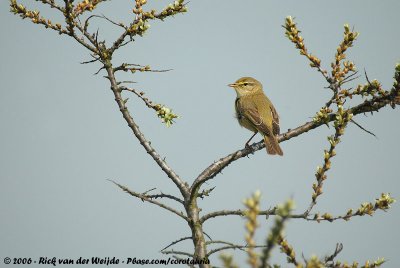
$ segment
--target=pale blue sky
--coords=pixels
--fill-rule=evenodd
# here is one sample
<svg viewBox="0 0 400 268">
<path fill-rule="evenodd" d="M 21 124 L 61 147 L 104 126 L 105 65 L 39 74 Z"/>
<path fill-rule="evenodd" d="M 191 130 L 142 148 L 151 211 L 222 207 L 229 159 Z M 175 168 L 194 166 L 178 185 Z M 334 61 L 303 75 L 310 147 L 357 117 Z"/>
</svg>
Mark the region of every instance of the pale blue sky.
<svg viewBox="0 0 400 268">
<path fill-rule="evenodd" d="M 145 152 L 126 125 L 117 107 L 106 79 L 93 75 L 100 66 L 78 64 L 91 58 L 88 53 L 71 39 L 22 20 L 8 12 L 8 1 L 0 1 L 1 60 L 0 131 L 0 264 L 4 257 L 49 257 L 68 258 L 102 256 L 149 258 L 166 258 L 158 251 L 172 241 L 191 234 L 187 224 L 180 219 L 158 208 L 135 199 L 122 192 L 106 179 L 112 179 L 140 193 L 154 187 L 167 193 L 178 194 L 177 190 Z M 281 116 L 281 129 L 285 131 L 308 121 L 330 96 L 323 79 L 294 48 L 284 35 L 283 22 L 287 14 L 295 17 L 310 52 L 320 57 L 323 66 L 328 68 L 343 34 L 343 23 L 349 23 L 361 34 L 348 55 L 362 72 L 366 68 L 370 79 L 379 79 L 385 88 L 391 88 L 395 64 L 400 61 L 398 26 L 399 1 L 306 1 L 266 1 L 210 0 L 191 0 L 188 6 L 189 12 L 161 22 L 152 22 L 150 30 L 133 44 L 125 47 L 115 57 L 115 62 L 128 62 L 175 70 L 167 73 L 152 73 L 120 76 L 122 80 L 133 79 L 139 83 L 134 86 L 145 91 L 154 102 L 166 104 L 181 116 L 173 127 L 167 128 L 135 96 L 130 96 L 129 106 L 141 129 L 159 152 L 183 179 L 191 183 L 198 174 L 213 161 L 242 147 L 251 133 L 239 127 L 233 116 L 234 91 L 225 85 L 242 76 L 252 76 L 260 80 Z M 398 170 L 399 109 L 386 108 L 372 116 L 359 116 L 355 119 L 377 135 L 378 140 L 350 124 L 339 146 L 315 212 L 345 213 L 349 208 L 356 208 L 363 202 L 372 201 L 383 192 L 389 192 L 396 198 L 400 197 Z M 210 197 L 199 202 L 204 211 L 243 208 L 242 200 L 258 189 L 263 193 L 262 205 L 265 209 L 293 196 L 299 212 L 304 211 L 310 201 L 316 166 L 322 164 L 323 150 L 329 146 L 326 138 L 333 130 L 323 127 L 282 144 L 285 156 L 281 158 L 268 156 L 264 150 L 234 163 L 209 183 L 209 187 L 216 187 Z M 338 258 L 349 262 L 381 257 L 389 260 L 385 267 L 397 267 L 400 263 L 398 250 L 400 215 L 399 204 L 394 204 L 393 209 L 386 213 L 379 212 L 372 217 L 356 218 L 350 222 L 314 223 L 292 220 L 286 230 L 287 237 L 299 256 L 324 255 L 333 252 L 336 242 L 342 242 L 345 248 Z M 236 217 L 227 217 L 208 222 L 204 229 L 214 240 L 244 241 L 244 220 Z M 132 1 L 108 1 L 98 11 L 118 21 L 127 21 L 131 17 Z M 108 40 L 117 37 L 119 29 L 98 20 L 101 35 Z M 259 243 L 265 238 L 270 221 L 259 230 Z M 285 265 L 284 257 L 275 249 L 273 259 Z M 235 260 L 244 265 L 245 255 L 235 250 Z M 183 243 L 173 248 L 191 251 L 191 243 Z M 149 5 L 161 7 L 169 2 L 149 0 Z M 32 1 L 24 1 L 36 8 L 43 5 Z M 42 15 L 52 14 L 53 10 L 43 9 Z M 353 85 L 366 82 L 361 76 Z"/>
</svg>

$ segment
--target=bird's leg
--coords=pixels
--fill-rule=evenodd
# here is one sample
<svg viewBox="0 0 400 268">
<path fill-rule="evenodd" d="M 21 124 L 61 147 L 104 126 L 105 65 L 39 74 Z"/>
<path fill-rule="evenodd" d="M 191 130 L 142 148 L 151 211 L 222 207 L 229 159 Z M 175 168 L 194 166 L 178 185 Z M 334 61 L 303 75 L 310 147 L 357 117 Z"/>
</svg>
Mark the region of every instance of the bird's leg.
<svg viewBox="0 0 400 268">
<path fill-rule="evenodd" d="M 250 148 L 249 142 L 250 144 L 250 142 L 254 137 L 257 133 L 258 132 L 255 132 L 246 143 L 245 146 L 246 148 Z"/>
</svg>

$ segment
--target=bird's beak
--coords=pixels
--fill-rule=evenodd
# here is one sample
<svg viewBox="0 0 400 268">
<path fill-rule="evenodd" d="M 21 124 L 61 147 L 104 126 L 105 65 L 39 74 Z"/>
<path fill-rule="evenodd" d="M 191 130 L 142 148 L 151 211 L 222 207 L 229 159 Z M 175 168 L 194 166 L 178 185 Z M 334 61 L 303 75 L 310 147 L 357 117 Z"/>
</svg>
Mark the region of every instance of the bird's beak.
<svg viewBox="0 0 400 268">
<path fill-rule="evenodd" d="M 228 84 L 228 86 L 233 88 L 237 86 L 237 84 L 235 83 L 230 83 L 232 84 Z"/>
</svg>

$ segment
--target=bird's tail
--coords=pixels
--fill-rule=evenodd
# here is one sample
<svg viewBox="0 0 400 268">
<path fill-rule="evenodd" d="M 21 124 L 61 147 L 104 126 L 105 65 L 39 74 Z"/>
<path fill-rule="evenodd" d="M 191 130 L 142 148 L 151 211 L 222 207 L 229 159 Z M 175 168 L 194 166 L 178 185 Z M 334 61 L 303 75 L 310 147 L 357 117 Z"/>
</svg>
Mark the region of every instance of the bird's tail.
<svg viewBox="0 0 400 268">
<path fill-rule="evenodd" d="M 400 105 L 400 95 L 396 96 L 394 100 L 396 104 Z"/>
<path fill-rule="evenodd" d="M 278 155 L 282 156 L 283 154 L 283 152 L 279 145 L 278 141 L 275 136 L 269 136 L 265 135 L 264 138 L 264 140 L 266 148 L 268 154 L 273 155 Z"/>
</svg>

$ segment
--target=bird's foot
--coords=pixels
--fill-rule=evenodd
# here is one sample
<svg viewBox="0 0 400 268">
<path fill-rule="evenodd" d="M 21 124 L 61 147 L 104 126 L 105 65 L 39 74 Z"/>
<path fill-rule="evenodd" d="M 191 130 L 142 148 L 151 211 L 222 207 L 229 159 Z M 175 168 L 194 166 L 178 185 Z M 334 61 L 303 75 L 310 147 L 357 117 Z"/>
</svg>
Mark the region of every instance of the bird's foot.
<svg viewBox="0 0 400 268">
<path fill-rule="evenodd" d="M 245 146 L 246 149 L 250 151 L 251 154 L 254 154 L 255 150 L 248 144 L 250 143 L 246 143 Z"/>
</svg>

